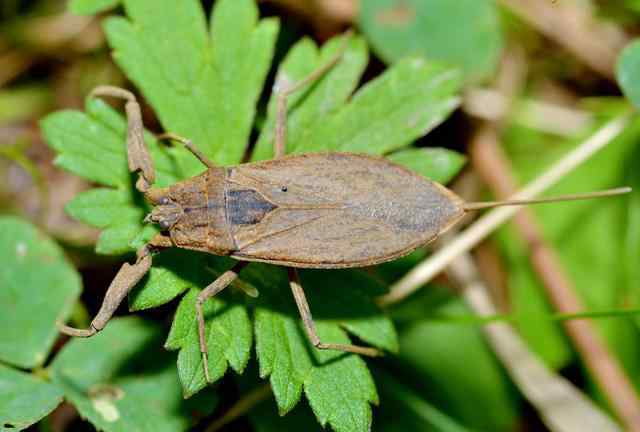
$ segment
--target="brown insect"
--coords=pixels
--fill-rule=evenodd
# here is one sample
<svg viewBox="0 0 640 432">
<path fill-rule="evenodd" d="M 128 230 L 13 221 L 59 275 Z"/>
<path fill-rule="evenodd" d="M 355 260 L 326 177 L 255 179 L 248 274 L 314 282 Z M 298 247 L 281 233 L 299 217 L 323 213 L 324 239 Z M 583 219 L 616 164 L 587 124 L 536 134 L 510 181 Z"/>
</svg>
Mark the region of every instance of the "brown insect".
<svg viewBox="0 0 640 432">
<path fill-rule="evenodd" d="M 223 168 L 216 166 L 186 139 L 170 134 L 163 136 L 183 143 L 207 168 L 204 173 L 166 188 L 153 188 L 155 174 L 152 160 L 144 143 L 140 107 L 132 93 L 119 88 L 103 86 L 92 91 L 92 96 L 110 96 L 126 100 L 128 162 L 130 171 L 140 174 L 135 187 L 155 206 L 145 220 L 159 225 L 163 231 L 138 251 L 136 263 L 123 265 L 109 287 L 100 310 L 87 330 L 60 325 L 60 331 L 71 336 L 90 337 L 103 329 L 120 303 L 131 289 L 148 271 L 152 262 L 152 252 L 163 248 L 177 247 L 232 257 L 240 261 L 199 293 L 196 304 L 200 345 L 206 380 L 210 381 L 202 304 L 229 285 L 248 262 L 259 261 L 288 267 L 291 288 L 309 339 L 316 348 L 337 350 L 372 356 L 380 354 L 375 348 L 322 342 L 318 337 L 308 304 L 295 268 L 342 268 L 370 266 L 398 258 L 432 241 L 458 222 L 468 211 L 497 206 L 574 199 L 623 193 L 626 189 L 540 200 L 467 203 L 448 189 L 382 158 L 346 153 L 319 153 L 285 156 L 287 99 L 290 94 L 318 78 L 340 59 L 339 54 L 327 64 L 293 86 L 278 92 L 278 108 L 273 160 Z"/>
</svg>

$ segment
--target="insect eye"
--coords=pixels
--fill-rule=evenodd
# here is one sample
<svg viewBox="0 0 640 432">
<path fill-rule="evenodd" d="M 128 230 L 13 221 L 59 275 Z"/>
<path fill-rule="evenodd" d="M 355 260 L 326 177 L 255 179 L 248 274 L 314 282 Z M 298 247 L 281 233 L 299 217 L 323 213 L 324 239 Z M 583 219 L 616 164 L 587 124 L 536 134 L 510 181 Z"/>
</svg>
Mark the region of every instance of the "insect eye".
<svg viewBox="0 0 640 432">
<path fill-rule="evenodd" d="M 170 201 L 169 200 L 167 197 L 164 197 L 160 199 L 160 203 L 161 205 L 165 205 L 169 204 Z"/>
<path fill-rule="evenodd" d="M 280 190 L 283 192 L 287 192 L 288 189 L 286 185 L 282 185 L 284 186 L 281 186 Z"/>
<path fill-rule="evenodd" d="M 170 228 L 170 223 L 168 221 L 164 220 L 163 220 L 159 222 L 161 229 L 166 230 Z"/>
</svg>

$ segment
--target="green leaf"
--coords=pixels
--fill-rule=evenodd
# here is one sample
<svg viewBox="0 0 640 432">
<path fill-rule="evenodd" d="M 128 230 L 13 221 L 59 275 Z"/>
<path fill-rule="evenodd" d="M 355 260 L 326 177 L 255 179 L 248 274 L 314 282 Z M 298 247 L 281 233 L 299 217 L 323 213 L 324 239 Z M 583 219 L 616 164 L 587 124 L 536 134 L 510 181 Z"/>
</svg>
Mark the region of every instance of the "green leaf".
<svg viewBox="0 0 640 432">
<path fill-rule="evenodd" d="M 392 161 L 398 163 L 431 180 L 443 184 L 447 184 L 460 172 L 466 161 L 464 156 L 454 151 L 443 148 L 413 148 L 392 153 L 388 158 Z"/>
<path fill-rule="evenodd" d="M 25 429 L 40 420 L 56 408 L 62 400 L 62 391 L 57 387 L 53 385 L 26 373 L 17 371 L 0 364 L 0 432 L 7 432 Z"/>
<path fill-rule="evenodd" d="M 197 277 L 206 269 L 206 256 L 200 253 L 189 252 L 176 249 L 168 249 L 155 256 L 153 260 L 153 264 L 145 281 L 132 290 L 129 296 L 129 307 L 131 311 L 143 310 L 159 306 L 169 302 L 188 289 L 201 284 L 202 277 Z"/>
<path fill-rule="evenodd" d="M 318 124 L 312 135 L 313 139 L 303 150 L 310 151 L 327 150 L 383 154 L 408 145 L 416 139 L 425 135 L 447 118 L 460 102 L 456 94 L 460 88 L 460 75 L 456 70 L 448 68 L 416 58 L 411 58 L 402 61 L 391 67 L 380 76 L 364 85 L 341 110 L 326 120 L 325 124 Z"/>
<path fill-rule="evenodd" d="M 492 353 L 485 343 L 479 329 L 469 326 L 458 326 L 447 323 L 428 321 L 416 321 L 401 334 L 401 358 L 410 368 L 404 367 L 403 371 L 412 382 L 421 383 L 428 387 L 426 393 L 433 404 L 443 409 L 450 415 L 462 421 L 470 427 L 480 430 L 512 430 L 518 417 L 516 404 L 507 379 Z M 470 313 L 459 298 L 437 309 L 441 313 Z"/>
<path fill-rule="evenodd" d="M 622 52 L 619 57 L 616 70 L 617 80 L 624 94 L 637 108 L 640 107 L 640 85 L 639 81 L 640 77 L 640 40 L 635 40 L 627 45 Z"/>
<path fill-rule="evenodd" d="M 301 322 L 284 272 L 266 272 L 263 265 L 253 265 L 243 272 L 243 278 L 259 288 L 260 293 L 255 315 L 256 346 L 261 377 L 269 377 L 281 416 L 291 410 L 299 401 L 303 388 L 316 416 L 322 425 L 329 424 L 337 431 L 368 430 L 371 422 L 371 410 L 368 403 L 377 403 L 377 395 L 373 382 L 364 362 L 359 356 L 338 352 L 317 350 L 310 345 Z M 325 272 L 317 271 L 306 271 L 302 273 L 302 280 L 320 337 L 323 341 L 335 343 L 351 343 L 341 326 L 347 328 L 365 341 L 384 349 L 395 350 L 397 345 L 396 337 L 391 324 L 374 306 L 370 296 L 381 294 L 381 287 L 360 272 L 348 271 Z"/>
<path fill-rule="evenodd" d="M 258 20 L 258 11 L 253 0 L 223 0 L 216 3 L 212 16 L 211 35 L 207 34 L 206 21 L 199 2 L 192 0 L 177 3 L 167 0 L 125 0 L 124 4 L 129 20 L 111 17 L 104 26 L 116 61 L 152 105 L 165 130 L 190 138 L 207 155 L 220 164 L 237 163 L 244 152 L 253 122 L 256 102 L 262 90 L 264 81 L 271 62 L 278 25 L 273 19 Z M 187 173 L 192 176 L 204 169 L 191 158 Z"/>
<path fill-rule="evenodd" d="M 252 329 L 248 314 L 242 304 L 228 300 L 228 293 L 224 293 L 209 300 L 204 304 L 203 311 L 205 316 L 206 338 L 209 360 L 208 365 L 210 376 L 214 382 L 224 375 L 229 365 L 238 373 L 242 373 L 248 362 L 252 343 Z M 206 386 L 198 337 L 198 331 L 195 304 L 199 289 L 191 289 L 183 298 L 177 310 L 170 333 L 164 347 L 170 349 L 179 349 L 178 360 L 178 371 L 185 398 L 191 396 Z M 217 273 L 211 276 L 210 282 L 217 278 Z M 200 286 L 205 288 L 206 283 Z"/>
<path fill-rule="evenodd" d="M 134 206 L 128 189 L 93 189 L 81 193 L 66 205 L 65 209 L 68 214 L 74 218 L 94 227 L 101 228 L 105 228 L 118 223 L 124 220 L 130 220 L 138 222 L 143 218 L 143 210 Z"/>
<path fill-rule="evenodd" d="M 69 9 L 73 14 L 80 15 L 94 15 L 108 10 L 114 8 L 120 4 L 122 0 L 71 0 L 69 5 Z"/>
<path fill-rule="evenodd" d="M 0 254 L 3 264 L 0 270 L 0 301 L 3 311 L 0 315 L 0 360 L 24 368 L 31 368 L 43 364 L 58 334 L 55 323 L 68 317 L 80 291 L 81 282 L 79 276 L 73 267 L 66 259 L 61 249 L 52 241 L 27 222 L 13 217 L 0 217 Z"/>
<path fill-rule="evenodd" d="M 324 127 L 326 119 L 344 105 L 356 88 L 368 61 L 368 52 L 364 39 L 354 36 L 348 43 L 341 60 L 314 84 L 291 95 L 288 102 L 287 145 L 287 153 L 305 151 L 310 147 L 316 129 Z M 276 86 L 290 85 L 303 79 L 315 70 L 328 62 L 344 46 L 345 36 L 332 38 L 319 49 L 312 40 L 306 38 L 295 44 L 279 67 Z M 276 110 L 276 96 L 275 91 L 271 97 L 268 108 L 268 117 L 256 145 L 253 156 L 254 159 L 266 159 L 272 157 L 275 130 Z"/>
<path fill-rule="evenodd" d="M 494 0 L 408 0 L 404 1 L 388 0 L 364 0 L 361 5 L 358 20 L 359 25 L 373 46 L 374 51 L 389 64 L 411 55 L 420 55 L 429 60 L 441 61 L 462 68 L 467 81 L 478 81 L 491 75 L 497 67 L 503 44 L 498 11 Z"/>
<path fill-rule="evenodd" d="M 99 254 L 115 254 L 127 252 L 133 249 L 130 243 L 139 233 L 142 228 L 142 217 L 145 211 L 138 196 L 134 195 L 132 186 L 134 177 L 128 172 L 125 140 L 126 132 L 126 124 L 123 118 L 101 100 L 92 99 L 87 101 L 86 107 L 87 113 L 72 111 L 61 111 L 51 114 L 41 121 L 41 128 L 49 144 L 58 154 L 55 160 L 56 164 L 76 174 L 102 185 L 114 187 L 116 189 L 97 189 L 81 193 L 67 205 L 66 210 L 74 217 L 90 225 L 104 229 L 100 236 L 96 249 Z M 161 148 L 151 134 L 147 133 L 145 137 L 156 166 L 158 187 L 174 183 L 178 177 L 175 165 L 165 150 Z"/>
<path fill-rule="evenodd" d="M 155 432 L 185 430 L 194 425 L 198 418 L 206 416 L 215 408 L 217 397 L 210 390 L 189 401 L 184 401 L 180 395 L 180 385 L 173 366 L 173 356 L 161 349 L 161 328 L 133 317 L 112 320 L 102 332 L 90 339 L 74 339 L 65 346 L 52 364 L 51 375 L 54 382 L 63 389 L 66 398 L 77 408 L 81 415 L 89 420 L 97 429 L 112 432 L 144 431 Z"/>
<path fill-rule="evenodd" d="M 379 155 L 408 145 L 416 139 L 426 134 L 444 120 L 459 103 L 456 93 L 460 90 L 460 76 L 455 70 L 415 58 L 401 62 L 386 71 L 379 77 L 369 82 L 356 92 L 347 104 L 343 104 L 353 86 L 344 86 L 339 90 L 324 90 L 328 86 L 323 79 L 305 94 L 301 92 L 290 100 L 288 131 L 288 152 L 329 151 L 342 151 L 359 152 Z M 281 66 L 278 79 L 290 82 L 300 80 L 313 69 L 325 62 L 314 60 L 315 46 L 304 39 L 294 47 Z M 257 145 L 255 157 L 261 159 L 269 156 L 273 138 L 273 131 L 275 96 L 271 96 L 269 117 Z M 353 64 L 337 65 L 337 77 L 355 84 L 363 69 L 359 60 Z M 361 41 L 357 39 L 350 42 L 347 58 L 360 59 Z M 339 40 L 333 39 L 323 50 L 327 58 L 339 44 Z"/>
</svg>

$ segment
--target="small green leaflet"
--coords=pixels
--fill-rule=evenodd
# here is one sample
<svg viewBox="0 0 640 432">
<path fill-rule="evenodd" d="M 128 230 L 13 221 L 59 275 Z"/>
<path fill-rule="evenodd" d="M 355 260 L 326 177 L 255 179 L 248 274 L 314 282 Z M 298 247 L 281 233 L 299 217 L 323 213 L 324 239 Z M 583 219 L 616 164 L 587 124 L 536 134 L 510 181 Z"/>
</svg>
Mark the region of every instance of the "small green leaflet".
<svg viewBox="0 0 640 432">
<path fill-rule="evenodd" d="M 203 307 L 206 323 L 206 339 L 209 352 L 209 361 L 208 366 L 210 375 L 214 382 L 224 375 L 229 364 L 238 373 L 242 373 L 248 362 L 252 345 L 252 332 L 251 323 L 246 309 L 242 303 L 226 301 L 230 294 L 226 292 L 208 301 Z M 192 289 L 183 298 L 177 310 L 169 336 L 165 344 L 166 349 L 179 349 L 178 360 L 178 370 L 185 397 L 189 397 L 205 387 L 206 383 L 203 370 L 202 357 L 199 346 L 197 323 L 195 311 L 195 303 L 198 293 L 198 289 Z M 212 274 L 211 281 L 216 278 Z"/>
</svg>

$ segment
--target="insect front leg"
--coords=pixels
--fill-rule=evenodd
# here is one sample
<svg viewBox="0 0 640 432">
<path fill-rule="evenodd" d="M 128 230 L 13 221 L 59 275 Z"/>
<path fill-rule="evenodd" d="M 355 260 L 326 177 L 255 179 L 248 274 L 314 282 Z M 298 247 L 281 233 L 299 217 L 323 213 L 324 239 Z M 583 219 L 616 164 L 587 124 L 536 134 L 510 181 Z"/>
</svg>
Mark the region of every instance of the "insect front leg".
<svg viewBox="0 0 640 432">
<path fill-rule="evenodd" d="M 202 163 L 209 168 L 214 168 L 217 166 L 211 161 L 195 146 L 191 140 L 172 133 L 164 133 L 157 136 L 156 138 L 160 140 L 164 139 L 176 141 L 182 144 Z"/>
<path fill-rule="evenodd" d="M 277 111 L 276 120 L 274 148 L 274 158 L 280 158 L 286 154 L 287 128 L 287 117 L 288 97 L 293 93 L 316 81 L 337 64 L 344 54 L 348 42 L 351 36 L 351 32 L 347 32 L 343 44 L 335 55 L 325 64 L 321 66 L 299 81 L 291 84 L 284 83 L 280 79 L 275 86 L 275 91 L 277 95 L 276 104 Z"/>
<path fill-rule="evenodd" d="M 383 354 L 375 348 L 346 344 L 323 343 L 319 338 L 307 300 L 303 290 L 297 270 L 293 268 L 288 268 L 290 284 L 295 301 L 302 319 L 305 330 L 310 341 L 315 348 L 326 350 L 334 350 L 359 354 L 371 357 L 376 357 Z"/>
<path fill-rule="evenodd" d="M 132 265 L 128 263 L 124 263 L 111 283 L 106 293 L 100 309 L 91 323 L 88 329 L 78 329 L 58 323 L 57 325 L 60 332 L 71 336 L 80 337 L 91 337 L 103 329 L 111 318 L 113 314 L 132 288 L 136 285 L 149 270 L 152 263 L 151 251 L 158 248 L 170 246 L 170 239 L 159 234 L 150 241 L 150 243 L 144 246 L 138 251 L 136 263 Z"/>
<path fill-rule="evenodd" d="M 132 172 L 139 172 L 139 177 L 136 183 L 136 188 L 143 193 L 147 192 L 155 181 L 155 171 L 153 161 L 147 148 L 144 139 L 144 131 L 140 106 L 133 94 L 127 90 L 121 88 L 110 86 L 97 86 L 91 93 L 91 97 L 101 96 L 114 97 L 126 100 L 125 107 L 128 127 L 127 138 L 128 168 Z"/>
<path fill-rule="evenodd" d="M 237 262 L 233 268 L 225 272 L 213 282 L 200 292 L 197 298 L 195 307 L 197 316 L 199 341 L 200 349 L 202 357 L 205 379 L 209 384 L 211 381 L 208 366 L 208 348 L 206 342 L 205 321 L 203 311 L 203 304 L 209 299 L 219 293 L 227 287 L 238 277 L 238 274 L 249 262 Z"/>
</svg>

